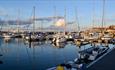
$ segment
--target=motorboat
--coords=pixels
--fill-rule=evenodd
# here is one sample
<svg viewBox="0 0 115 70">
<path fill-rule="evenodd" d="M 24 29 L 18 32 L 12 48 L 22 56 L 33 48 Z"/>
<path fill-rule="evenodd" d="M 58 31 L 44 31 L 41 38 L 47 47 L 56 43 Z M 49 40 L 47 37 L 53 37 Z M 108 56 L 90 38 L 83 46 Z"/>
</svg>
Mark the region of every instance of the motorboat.
<svg viewBox="0 0 115 70">
<path fill-rule="evenodd" d="M 107 52 L 107 51 L 109 48 L 110 47 L 105 47 L 102 46 L 98 47 L 91 47 L 90 49 L 82 51 L 79 52 L 80 56 L 80 59 L 84 61 L 86 63 L 88 63 L 95 60 L 96 59 L 100 56 Z"/>
<path fill-rule="evenodd" d="M 70 70 L 77 70 L 86 68 L 88 64 L 89 64 L 97 59 L 105 53 L 106 53 L 109 48 L 107 47 L 90 47 L 92 48 L 82 51 L 78 52 L 80 53 L 80 56 L 76 58 L 72 61 L 69 61 L 65 63 L 59 64 L 58 66 L 49 68 L 45 70 L 57 70 L 57 69 L 59 65 L 63 66 L 64 70 L 68 70 L 69 67 Z M 66 67 L 67 64 L 68 68 Z"/>
</svg>

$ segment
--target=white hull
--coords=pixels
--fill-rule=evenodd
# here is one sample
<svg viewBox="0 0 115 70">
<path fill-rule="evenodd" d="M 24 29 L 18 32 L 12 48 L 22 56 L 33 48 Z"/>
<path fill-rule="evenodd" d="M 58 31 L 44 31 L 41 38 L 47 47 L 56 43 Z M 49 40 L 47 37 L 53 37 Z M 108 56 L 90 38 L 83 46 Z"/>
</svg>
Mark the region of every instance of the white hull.
<svg viewBox="0 0 115 70">
<path fill-rule="evenodd" d="M 61 43 L 66 41 L 66 39 L 64 38 L 53 38 L 53 42 L 57 43 Z"/>
<path fill-rule="evenodd" d="M 14 36 L 8 35 L 4 35 L 1 37 L 6 38 L 12 38 Z"/>
<path fill-rule="evenodd" d="M 108 37 L 103 37 L 100 39 L 105 40 L 110 40 L 112 38 Z"/>
</svg>

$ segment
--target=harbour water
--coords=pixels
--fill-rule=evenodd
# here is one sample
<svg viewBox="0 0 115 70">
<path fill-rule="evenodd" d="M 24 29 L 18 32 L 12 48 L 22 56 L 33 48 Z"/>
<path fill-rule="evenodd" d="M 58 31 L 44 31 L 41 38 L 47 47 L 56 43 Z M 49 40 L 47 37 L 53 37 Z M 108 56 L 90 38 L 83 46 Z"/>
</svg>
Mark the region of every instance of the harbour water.
<svg viewBox="0 0 115 70">
<path fill-rule="evenodd" d="M 81 47 L 81 48 L 78 47 L 72 43 L 71 42 L 66 44 L 61 44 L 61 46 L 52 44 L 48 41 L 42 42 L 34 42 L 30 43 L 26 41 L 25 41 L 22 39 L 15 38 L 15 39 L 13 38 L 9 40 L 6 40 L 2 38 L 0 40 L 0 54 L 3 56 L 0 56 L 0 62 L 1 60 L 0 69 L 3 70 L 9 70 L 7 69 L 14 70 L 46 70 L 46 69 L 57 65 L 64 62 L 71 61 L 78 57 L 78 51 L 91 47 L 90 44 L 82 46 Z M 108 45 L 112 48 L 114 46 L 112 45 Z"/>
<path fill-rule="evenodd" d="M 113 12 L 115 9 L 111 9 L 115 7 L 114 0 L 83 0 L 34 0 L 13 0 L 9 1 L 5 0 L 1 0 L 0 3 L 0 70 L 74 70 L 84 70 L 88 69 L 93 70 L 115 70 L 114 66 L 115 64 L 111 62 L 115 61 L 114 53 L 115 47 L 115 25 L 113 22 L 114 18 L 113 17 L 114 12 Z M 114 69 L 108 69 L 110 68 L 114 68 Z M 110 63 L 110 61 L 108 60 L 112 60 Z"/>
</svg>

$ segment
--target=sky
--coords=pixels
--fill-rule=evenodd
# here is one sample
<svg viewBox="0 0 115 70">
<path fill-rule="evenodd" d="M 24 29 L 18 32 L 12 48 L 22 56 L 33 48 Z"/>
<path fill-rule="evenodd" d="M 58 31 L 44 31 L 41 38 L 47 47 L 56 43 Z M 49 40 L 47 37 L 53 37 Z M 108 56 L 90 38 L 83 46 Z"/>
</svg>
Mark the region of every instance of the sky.
<svg viewBox="0 0 115 70">
<path fill-rule="evenodd" d="M 8 19 L 17 19 L 17 17 L 23 20 L 23 19 L 27 19 L 33 16 L 32 15 L 33 6 L 37 7 L 36 8 L 36 17 L 45 17 L 54 16 L 55 14 L 54 10 L 55 11 L 54 7 L 56 7 L 56 15 L 63 16 L 64 16 L 64 12 L 66 8 L 66 17 L 67 21 L 75 21 L 76 19 L 76 17 L 78 17 L 77 22 L 79 22 L 79 25 L 83 27 L 88 26 L 93 26 L 91 25 L 97 26 L 101 25 L 103 4 L 103 0 L 0 0 L 0 18 L 5 19 L 3 18 Z M 105 17 L 104 15 L 105 22 L 105 26 L 108 25 L 115 25 L 115 17 L 114 19 L 115 15 L 115 1 L 113 0 L 105 0 Z M 3 16 L 6 14 L 8 14 L 8 17 Z M 20 15 L 19 13 L 20 10 Z M 93 22 L 94 19 L 94 24 Z"/>
</svg>

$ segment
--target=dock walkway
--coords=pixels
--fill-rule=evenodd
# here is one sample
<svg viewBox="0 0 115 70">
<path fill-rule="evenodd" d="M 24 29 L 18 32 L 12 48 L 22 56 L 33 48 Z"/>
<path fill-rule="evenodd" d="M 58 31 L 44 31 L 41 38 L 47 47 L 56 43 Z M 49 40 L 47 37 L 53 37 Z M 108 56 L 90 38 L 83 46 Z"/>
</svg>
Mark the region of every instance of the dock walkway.
<svg viewBox="0 0 115 70">
<path fill-rule="evenodd" d="M 88 68 L 87 70 L 115 70 L 115 47 L 113 50 L 108 53 L 106 54 L 108 55 L 106 55 L 101 59 L 96 62 L 89 67 Z"/>
</svg>

